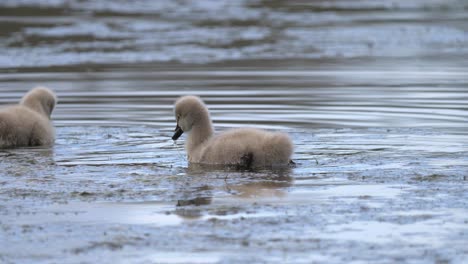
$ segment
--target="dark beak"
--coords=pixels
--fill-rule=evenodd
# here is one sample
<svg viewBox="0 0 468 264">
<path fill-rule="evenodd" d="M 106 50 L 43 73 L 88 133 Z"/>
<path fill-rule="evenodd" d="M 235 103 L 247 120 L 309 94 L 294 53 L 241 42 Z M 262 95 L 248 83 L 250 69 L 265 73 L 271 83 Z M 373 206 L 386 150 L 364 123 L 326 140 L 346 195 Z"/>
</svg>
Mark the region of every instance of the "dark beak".
<svg viewBox="0 0 468 264">
<path fill-rule="evenodd" d="M 174 141 L 178 139 L 183 133 L 183 131 L 179 126 L 178 124 L 175 129 L 175 132 L 172 138 Z"/>
</svg>

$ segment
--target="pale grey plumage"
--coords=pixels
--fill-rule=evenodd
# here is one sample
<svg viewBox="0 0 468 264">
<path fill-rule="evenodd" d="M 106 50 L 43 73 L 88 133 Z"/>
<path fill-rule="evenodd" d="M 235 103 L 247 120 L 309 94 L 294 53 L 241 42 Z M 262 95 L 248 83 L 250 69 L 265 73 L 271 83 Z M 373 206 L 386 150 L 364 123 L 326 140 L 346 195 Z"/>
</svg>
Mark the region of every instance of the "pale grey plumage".
<svg viewBox="0 0 468 264">
<path fill-rule="evenodd" d="M 55 94 L 50 89 L 43 87 L 37 87 L 28 92 L 22 99 L 18 105 L 8 106 L 0 110 L 0 148 L 6 148 L 30 146 L 36 146 L 49 145 L 53 144 L 55 137 L 54 129 L 50 118 L 57 101 Z"/>
<path fill-rule="evenodd" d="M 214 132 L 208 109 L 200 98 L 195 96 L 185 96 L 178 99 L 175 104 L 175 113 L 177 121 L 177 127 L 173 139 L 177 139 L 183 132 L 190 132 L 186 142 L 186 148 L 189 162 L 207 164 L 238 165 L 252 167 L 287 166 L 290 162 L 291 157 L 293 150 L 293 145 L 287 134 L 275 132 L 270 132 L 263 130 L 251 128 L 233 129 L 214 136 Z"/>
</svg>

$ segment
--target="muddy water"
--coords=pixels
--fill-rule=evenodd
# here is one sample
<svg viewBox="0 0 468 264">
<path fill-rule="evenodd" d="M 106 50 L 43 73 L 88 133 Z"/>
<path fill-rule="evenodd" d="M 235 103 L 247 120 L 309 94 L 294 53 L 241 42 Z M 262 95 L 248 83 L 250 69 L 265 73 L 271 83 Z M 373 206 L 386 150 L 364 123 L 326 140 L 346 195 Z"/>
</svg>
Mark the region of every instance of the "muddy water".
<svg viewBox="0 0 468 264">
<path fill-rule="evenodd" d="M 60 102 L 52 117 L 58 131 L 55 147 L 0 150 L 0 263 L 92 263 L 99 259 L 106 262 L 165 263 L 229 263 L 250 262 L 339 263 L 360 262 L 383 263 L 406 262 L 418 263 L 439 262 L 461 263 L 467 259 L 468 223 L 468 133 L 465 128 L 468 121 L 467 6 L 465 1 L 395 1 L 391 3 L 368 1 L 246 1 L 137 1 L 6 1 L 0 2 L 0 105 L 14 103 L 30 88 L 37 85 L 47 85 L 57 92 Z M 172 104 L 177 97 L 186 94 L 202 95 L 210 108 L 217 131 L 244 126 L 260 127 L 289 133 L 294 141 L 296 167 L 280 170 L 239 171 L 187 164 L 182 139 L 175 143 L 170 139 L 174 126 Z"/>
</svg>

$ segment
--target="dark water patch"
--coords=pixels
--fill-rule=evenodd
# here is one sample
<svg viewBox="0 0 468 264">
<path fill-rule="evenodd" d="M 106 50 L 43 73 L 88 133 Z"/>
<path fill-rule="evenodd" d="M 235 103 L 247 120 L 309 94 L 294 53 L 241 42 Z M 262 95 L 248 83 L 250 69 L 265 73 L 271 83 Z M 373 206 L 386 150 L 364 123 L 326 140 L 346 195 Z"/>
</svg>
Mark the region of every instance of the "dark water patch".
<svg viewBox="0 0 468 264">
<path fill-rule="evenodd" d="M 0 19 L 9 23 L 3 25 L 8 33 L 3 36 L 0 68 L 19 67 L 39 67 L 111 63 L 116 64 L 155 62 L 205 63 L 251 59 L 293 59 L 368 58 L 372 59 L 438 56 L 449 62 L 447 56 L 466 57 L 467 27 L 466 3 L 462 1 L 398 1 L 390 3 L 373 3 L 369 1 L 356 1 L 352 4 L 339 1 L 316 1 L 312 2 L 294 1 L 281 2 L 261 1 L 212 1 L 206 2 L 140 1 L 136 3 L 129 1 L 74 1 L 2 1 Z M 52 22 L 44 26 L 45 21 Z"/>
</svg>

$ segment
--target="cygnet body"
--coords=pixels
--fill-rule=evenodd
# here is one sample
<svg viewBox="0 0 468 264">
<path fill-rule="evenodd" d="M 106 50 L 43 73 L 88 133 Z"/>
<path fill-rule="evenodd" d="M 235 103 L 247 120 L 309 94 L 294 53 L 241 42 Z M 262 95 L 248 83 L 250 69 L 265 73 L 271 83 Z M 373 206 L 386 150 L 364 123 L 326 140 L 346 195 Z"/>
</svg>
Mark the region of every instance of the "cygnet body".
<svg viewBox="0 0 468 264">
<path fill-rule="evenodd" d="M 28 92 L 22 99 L 18 105 L 8 106 L 0 110 L 0 148 L 6 148 L 30 146 L 41 146 L 53 144 L 55 137 L 55 132 L 50 117 L 56 103 L 56 96 L 50 89 L 43 87 L 37 87 Z"/>
<path fill-rule="evenodd" d="M 289 137 L 285 133 L 270 132 L 263 130 L 251 128 L 233 129 L 214 136 L 214 132 L 208 109 L 200 98 L 195 96 L 185 96 L 178 99 L 175 104 L 175 114 L 177 122 L 176 130 L 172 139 L 176 140 L 181 136 L 183 132 L 190 132 L 186 141 L 186 148 L 189 162 L 194 163 L 228 165 L 239 165 L 243 167 L 260 167 L 287 166 L 292 161 L 290 160 L 293 150 L 293 145 Z"/>
</svg>

